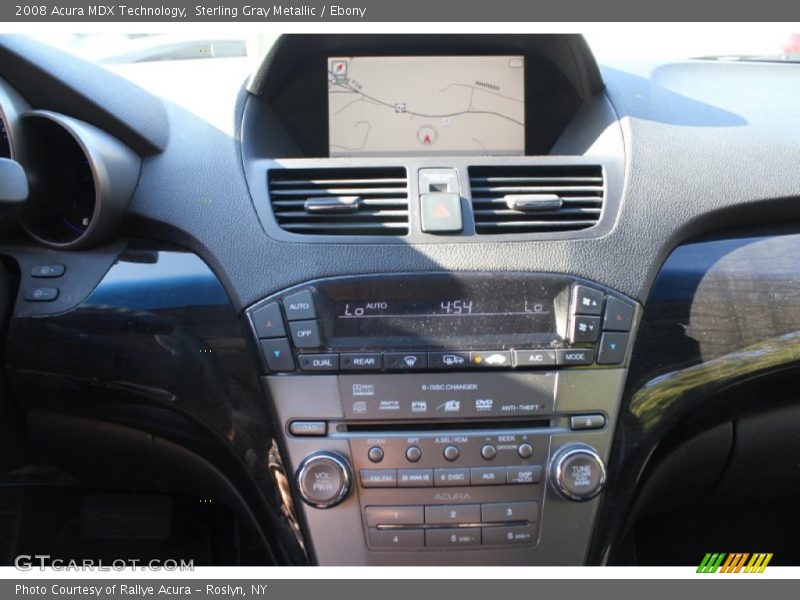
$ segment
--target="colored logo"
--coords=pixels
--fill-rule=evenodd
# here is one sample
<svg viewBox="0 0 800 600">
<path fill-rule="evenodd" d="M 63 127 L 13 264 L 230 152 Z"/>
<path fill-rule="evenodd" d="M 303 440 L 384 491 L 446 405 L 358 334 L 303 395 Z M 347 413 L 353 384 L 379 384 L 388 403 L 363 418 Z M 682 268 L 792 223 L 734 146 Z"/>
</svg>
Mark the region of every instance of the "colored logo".
<svg viewBox="0 0 800 600">
<path fill-rule="evenodd" d="M 706 553 L 697 570 L 698 573 L 763 573 L 773 556 L 773 553 Z"/>
</svg>

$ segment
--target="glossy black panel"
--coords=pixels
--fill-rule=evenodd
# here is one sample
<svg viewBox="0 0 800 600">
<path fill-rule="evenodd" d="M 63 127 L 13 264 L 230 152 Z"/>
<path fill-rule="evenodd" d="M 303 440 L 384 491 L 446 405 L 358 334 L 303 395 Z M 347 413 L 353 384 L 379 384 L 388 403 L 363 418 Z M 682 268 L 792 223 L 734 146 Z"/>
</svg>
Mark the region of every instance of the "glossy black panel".
<svg viewBox="0 0 800 600">
<path fill-rule="evenodd" d="M 681 246 L 671 254 L 661 269 L 645 307 L 633 351 L 632 361 L 609 466 L 609 484 L 604 495 L 590 559 L 592 563 L 603 563 L 614 551 L 632 507 L 638 483 L 652 453 L 676 425 L 703 419 L 709 422 L 729 419 L 737 408 L 724 392 L 737 384 L 796 368 L 800 359 L 800 235 L 787 235 L 702 241 Z M 767 406 L 769 398 L 757 398 L 759 405 Z"/>
<path fill-rule="evenodd" d="M 307 562 L 295 521 L 270 415 L 258 380 L 254 358 L 237 314 L 216 276 L 201 259 L 190 253 L 172 250 L 130 249 L 122 253 L 91 295 L 75 309 L 55 316 L 13 318 L 10 324 L 6 361 L 16 402 L 28 407 L 53 409 L 128 424 L 147 432 L 171 439 L 201 454 L 227 476 L 243 495 L 271 544 L 275 561 L 294 564 Z"/>
</svg>

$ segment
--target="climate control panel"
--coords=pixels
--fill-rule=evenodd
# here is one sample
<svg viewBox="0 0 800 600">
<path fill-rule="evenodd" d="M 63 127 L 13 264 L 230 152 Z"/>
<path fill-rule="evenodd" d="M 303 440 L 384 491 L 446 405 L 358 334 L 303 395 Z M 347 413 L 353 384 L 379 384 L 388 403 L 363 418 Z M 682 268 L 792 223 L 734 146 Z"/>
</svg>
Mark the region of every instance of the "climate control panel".
<svg viewBox="0 0 800 600">
<path fill-rule="evenodd" d="M 606 465 L 639 309 L 635 303 L 601 286 L 562 275 L 518 274 L 509 275 L 441 274 L 349 278 L 311 282 L 272 296 L 249 312 L 249 321 L 269 372 L 262 381 L 282 433 L 283 466 L 296 501 L 286 507 L 296 512 L 308 547 L 319 564 L 411 565 L 420 564 L 581 564 L 585 557 L 603 489 L 608 486 Z"/>
</svg>

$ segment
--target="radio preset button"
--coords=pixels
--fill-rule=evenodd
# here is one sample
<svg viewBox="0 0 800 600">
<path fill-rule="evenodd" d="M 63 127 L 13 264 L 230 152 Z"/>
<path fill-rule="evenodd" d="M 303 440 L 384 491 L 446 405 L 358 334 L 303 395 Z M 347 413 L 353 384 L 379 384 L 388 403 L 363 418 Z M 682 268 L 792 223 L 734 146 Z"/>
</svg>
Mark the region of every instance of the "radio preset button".
<svg viewBox="0 0 800 600">
<path fill-rule="evenodd" d="M 425 542 L 425 534 L 424 530 L 418 529 L 383 529 L 369 528 L 369 541 L 371 546 L 377 548 L 402 548 L 406 549 L 423 547 Z"/>
<path fill-rule="evenodd" d="M 435 547 L 453 547 L 476 546 L 481 545 L 481 528 L 446 528 L 444 529 L 428 529 L 425 533 L 425 545 Z"/>
<path fill-rule="evenodd" d="M 360 472 L 361 483 L 364 488 L 390 488 L 397 487 L 397 469 L 362 469 Z"/>
<path fill-rule="evenodd" d="M 470 485 L 470 468 L 442 468 L 440 469 L 434 469 L 434 485 L 438 487 L 445 487 L 466 486 Z"/>
<path fill-rule="evenodd" d="M 458 447 L 451 445 L 449 445 L 444 448 L 443 453 L 444 458 L 449 461 L 454 461 L 458 458 L 460 453 Z"/>
<path fill-rule="evenodd" d="M 298 348 L 302 349 L 317 348 L 321 345 L 321 340 L 318 323 L 313 321 L 301 321 L 291 322 L 289 325 L 293 344 Z"/>
<path fill-rule="evenodd" d="M 530 458 L 533 454 L 533 448 L 531 444 L 525 442 L 520 444 L 518 448 L 518 454 L 520 458 L 526 459 Z"/>
<path fill-rule="evenodd" d="M 506 522 L 515 522 L 520 521 L 537 522 L 538 502 L 528 502 L 494 503 L 481 505 L 481 515 L 483 523 Z"/>
<path fill-rule="evenodd" d="M 384 457 L 384 452 L 382 448 L 378 446 L 372 446 L 368 451 L 368 459 L 374 463 L 378 463 L 382 461 Z"/>
<path fill-rule="evenodd" d="M 271 302 L 253 311 L 250 316 L 253 327 L 258 338 L 264 338 L 285 337 L 286 331 L 278 302 Z"/>
<path fill-rule="evenodd" d="M 283 301 L 283 305 L 287 320 L 292 321 L 315 319 L 316 317 L 313 294 L 310 290 L 305 290 L 286 297 Z"/>
<path fill-rule="evenodd" d="M 576 285 L 573 290 L 573 295 L 572 314 L 589 315 L 598 316 L 602 314 L 604 295 L 601 291 L 582 285 Z"/>
<path fill-rule="evenodd" d="M 535 525 L 524 525 L 518 526 L 483 527 L 483 545 L 506 545 L 529 544 L 534 541 Z"/>
<path fill-rule="evenodd" d="M 382 366 L 382 357 L 381 353 L 348 353 L 344 354 L 340 354 L 340 366 L 341 370 L 346 371 L 373 370 L 380 370 Z"/>
<path fill-rule="evenodd" d="M 522 349 L 514 351 L 514 361 L 517 367 L 541 367 L 552 366 L 556 364 L 556 353 L 552 350 L 538 350 L 534 349 L 528 350 Z"/>
<path fill-rule="evenodd" d="M 337 371 L 339 366 L 339 355 L 335 354 L 299 354 L 297 358 L 301 370 L 306 371 Z"/>
<path fill-rule="evenodd" d="M 411 446 L 406 449 L 405 458 L 410 462 L 418 462 L 422 456 L 422 452 L 420 448 L 416 446 Z"/>
<path fill-rule="evenodd" d="M 397 483 L 398 487 L 433 487 L 433 469 L 397 469 Z"/>
<path fill-rule="evenodd" d="M 490 485 L 506 485 L 506 467 L 473 467 L 470 471 L 470 477 L 471 485 L 477 486 Z"/>
<path fill-rule="evenodd" d="M 556 356 L 558 365 L 565 366 L 584 366 L 593 364 L 594 354 L 594 349 L 576 348 L 578 349 L 560 349 L 556 351 Z"/>
<path fill-rule="evenodd" d="M 386 370 L 423 370 L 428 368 L 428 360 L 427 353 L 423 352 L 407 352 L 403 353 L 395 352 L 390 353 L 385 353 L 384 358 L 384 362 Z"/>
<path fill-rule="evenodd" d="M 507 466 L 507 484 L 533 484 L 541 482 L 543 469 L 541 465 L 536 465 L 532 466 Z"/>
<path fill-rule="evenodd" d="M 372 527 L 380 525 L 420 525 L 424 523 L 425 515 L 423 506 L 367 506 L 365 512 L 368 526 Z"/>
<path fill-rule="evenodd" d="M 491 444 L 484 444 L 481 449 L 481 456 L 486 460 L 490 460 L 494 459 L 497 453 L 497 450 L 495 446 Z"/>
<path fill-rule="evenodd" d="M 481 509 L 479 504 L 464 504 L 462 505 L 445 505 L 425 506 L 425 524 L 473 524 L 480 523 L 481 517 Z"/>
</svg>

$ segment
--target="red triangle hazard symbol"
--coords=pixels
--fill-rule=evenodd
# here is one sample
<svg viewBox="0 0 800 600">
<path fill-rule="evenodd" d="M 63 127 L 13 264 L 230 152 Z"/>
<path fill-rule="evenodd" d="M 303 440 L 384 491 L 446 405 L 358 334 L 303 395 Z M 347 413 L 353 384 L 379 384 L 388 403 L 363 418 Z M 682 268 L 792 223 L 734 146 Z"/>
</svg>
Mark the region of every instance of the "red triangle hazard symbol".
<svg viewBox="0 0 800 600">
<path fill-rule="evenodd" d="M 426 145 L 428 145 L 431 143 L 431 139 L 430 135 L 426 134 L 424 137 L 423 143 Z"/>
<path fill-rule="evenodd" d="M 433 212 L 433 216 L 439 218 L 446 218 L 451 216 L 450 212 L 444 204 L 439 204 Z"/>
</svg>

